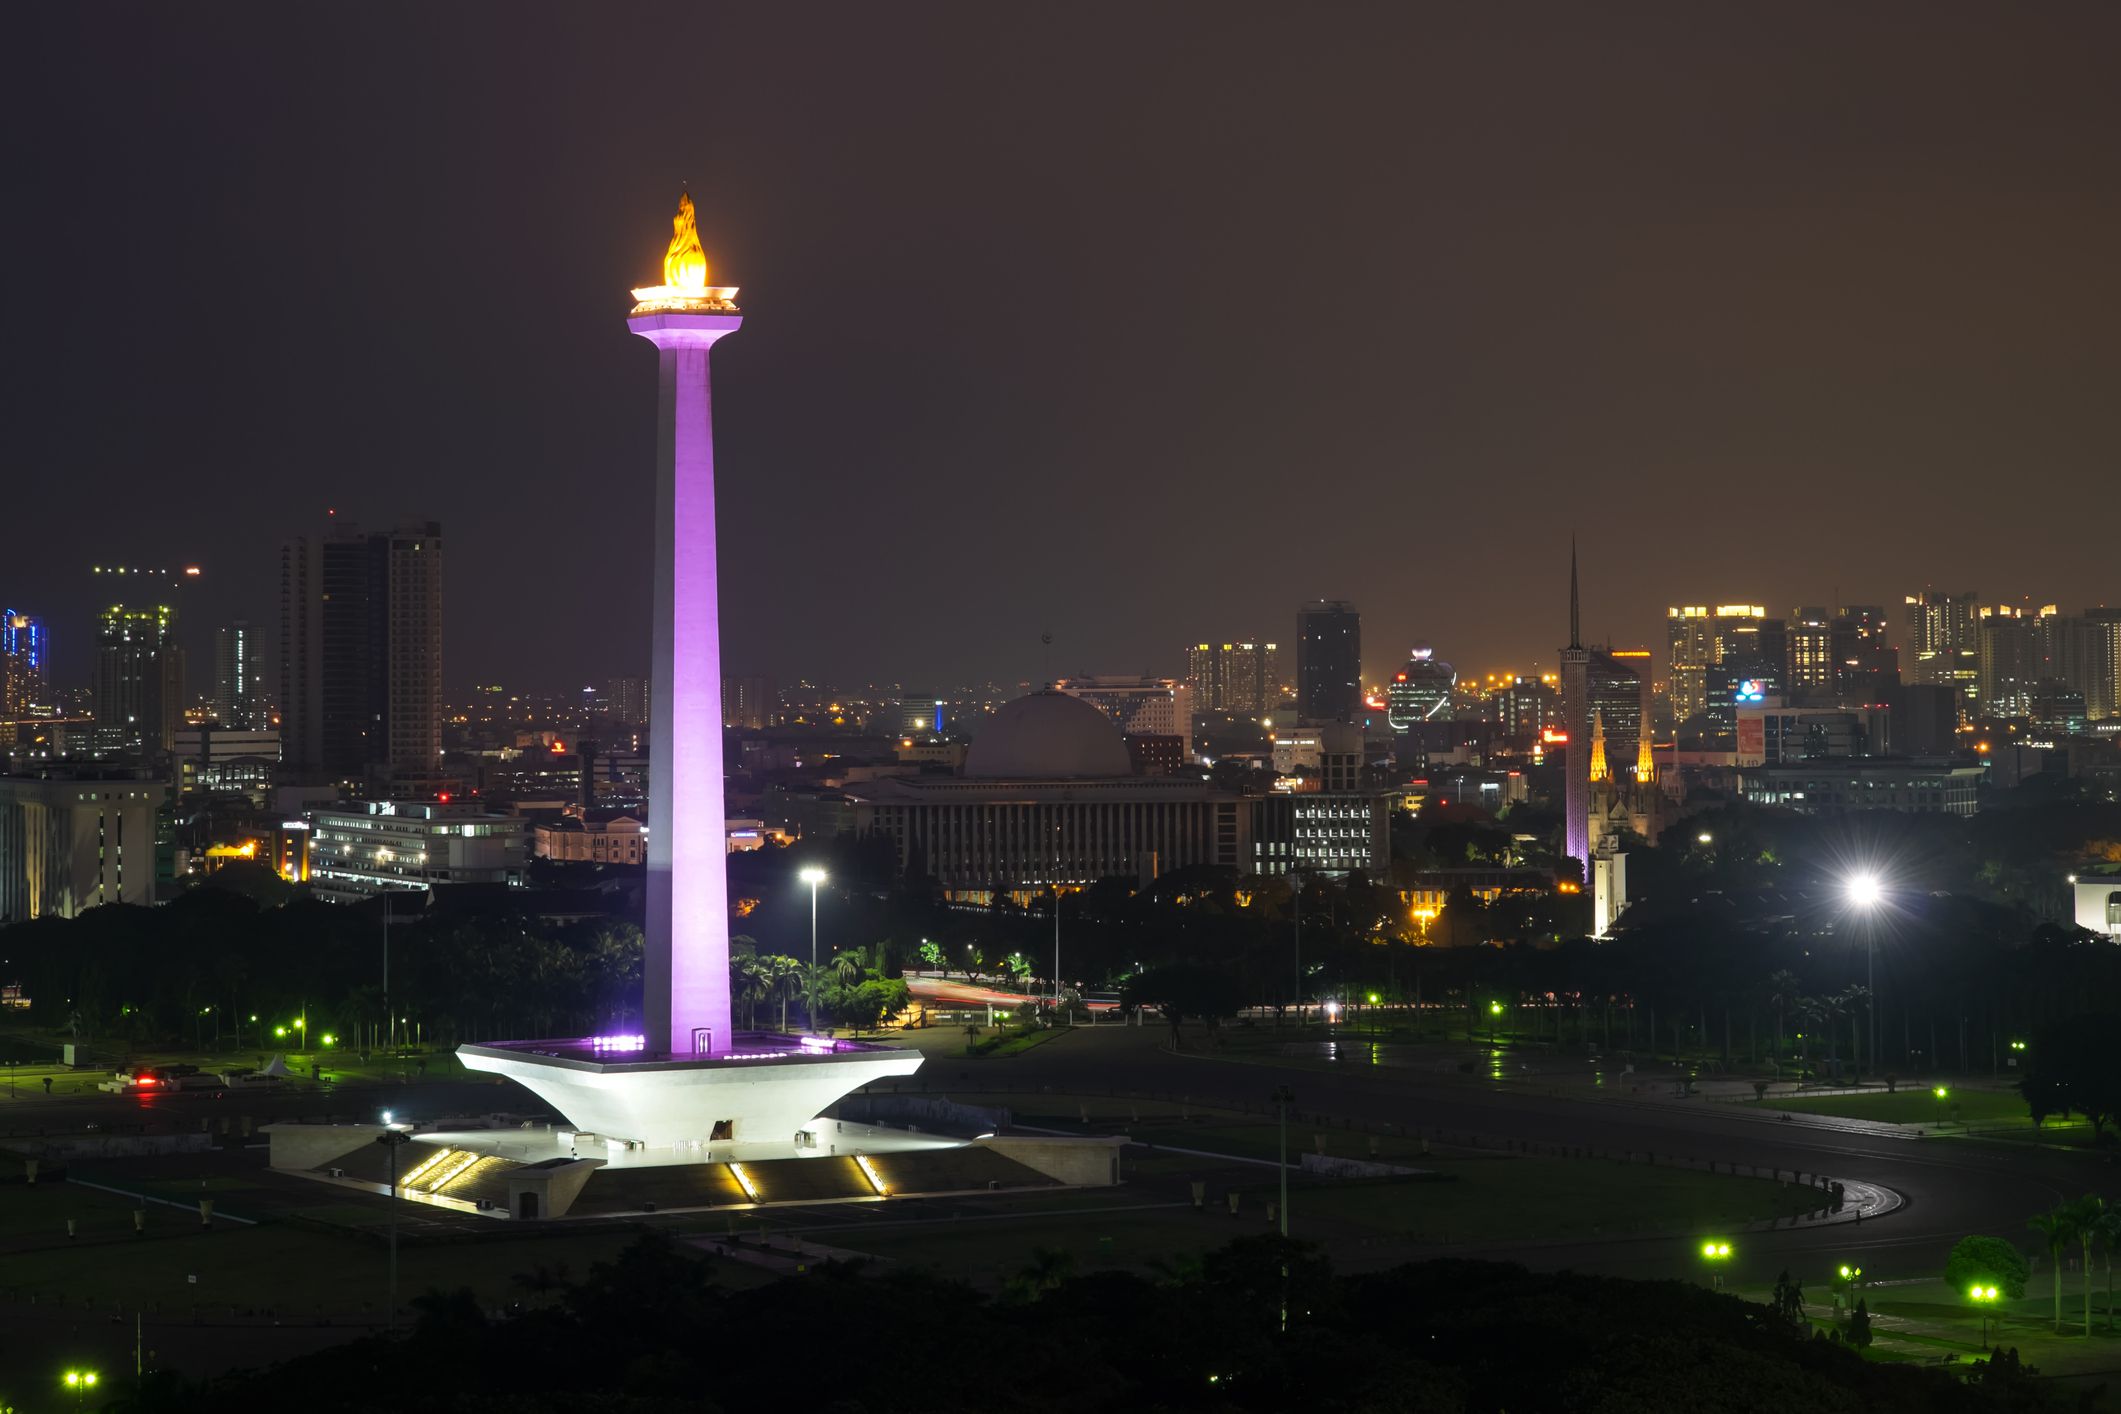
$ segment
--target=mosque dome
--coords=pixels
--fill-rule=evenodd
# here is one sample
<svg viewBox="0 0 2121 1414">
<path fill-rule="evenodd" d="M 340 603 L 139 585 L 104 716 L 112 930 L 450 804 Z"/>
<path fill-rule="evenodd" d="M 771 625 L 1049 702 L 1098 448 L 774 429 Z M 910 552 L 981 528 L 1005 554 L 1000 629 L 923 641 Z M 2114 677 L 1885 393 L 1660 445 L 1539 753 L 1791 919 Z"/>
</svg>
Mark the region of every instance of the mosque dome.
<svg viewBox="0 0 2121 1414">
<path fill-rule="evenodd" d="M 1097 706 L 1065 693 L 1046 689 L 1005 703 L 975 737 L 964 760 L 963 775 L 968 778 L 1016 780 L 1099 779 L 1133 775 L 1131 758 L 1119 727 Z"/>
</svg>

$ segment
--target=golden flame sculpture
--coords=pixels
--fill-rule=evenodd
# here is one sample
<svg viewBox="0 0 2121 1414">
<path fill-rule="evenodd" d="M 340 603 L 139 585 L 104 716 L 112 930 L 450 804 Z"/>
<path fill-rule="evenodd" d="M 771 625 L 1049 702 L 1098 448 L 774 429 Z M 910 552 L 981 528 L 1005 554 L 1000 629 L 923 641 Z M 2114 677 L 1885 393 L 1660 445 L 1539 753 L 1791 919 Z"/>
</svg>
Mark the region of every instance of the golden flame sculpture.
<svg viewBox="0 0 2121 1414">
<path fill-rule="evenodd" d="M 697 231 L 695 207 L 688 193 L 681 193 L 678 209 L 673 219 L 673 234 L 664 260 L 665 283 L 667 287 L 699 291 L 707 287 L 708 264 Z"/>
<path fill-rule="evenodd" d="M 672 234 L 664 260 L 664 285 L 632 290 L 637 303 L 632 313 L 737 313 L 737 288 L 709 286 L 709 265 L 698 235 L 695 206 L 688 193 L 683 193 L 672 221 Z"/>
</svg>

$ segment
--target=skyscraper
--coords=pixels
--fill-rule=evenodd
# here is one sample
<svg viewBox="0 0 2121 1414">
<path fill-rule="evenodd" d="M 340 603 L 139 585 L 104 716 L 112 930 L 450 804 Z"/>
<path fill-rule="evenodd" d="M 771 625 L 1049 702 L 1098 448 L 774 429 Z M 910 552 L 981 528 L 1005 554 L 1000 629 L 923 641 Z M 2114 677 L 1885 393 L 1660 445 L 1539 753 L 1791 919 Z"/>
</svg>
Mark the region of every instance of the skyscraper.
<svg viewBox="0 0 2121 1414">
<path fill-rule="evenodd" d="M 99 755 L 148 754 L 169 751 L 182 718 L 185 670 L 183 650 L 175 640 L 176 610 L 170 602 L 145 605 L 110 604 L 99 615 L 94 689 L 95 743 Z"/>
<path fill-rule="evenodd" d="M 247 730 L 262 730 L 269 724 L 260 686 L 261 668 L 258 658 L 258 639 L 248 620 L 239 620 L 216 628 L 214 642 L 215 687 L 211 706 L 217 720 L 224 726 Z"/>
<path fill-rule="evenodd" d="M 2056 606 L 2048 605 L 2037 613 L 2007 605 L 1979 608 L 1976 617 L 1979 664 L 1978 710 L 2001 717 L 2026 716 L 2030 711 L 2033 691 L 2038 682 L 2049 674 L 2043 642 L 2043 618 L 2056 614 Z"/>
<path fill-rule="evenodd" d="M 1350 602 L 1320 600 L 1306 605 L 1298 611 L 1298 713 L 1303 720 L 1316 722 L 1337 721 L 1352 723 L 1361 721 L 1362 711 L 1360 614 Z"/>
<path fill-rule="evenodd" d="M 1603 723 L 1606 754 L 1613 775 L 1617 776 L 1633 768 L 1647 723 L 1642 714 L 1644 684 L 1650 676 L 1650 654 L 1646 649 L 1622 650 L 1594 647 L 1587 650 L 1586 677 L 1586 703 L 1594 723 Z"/>
<path fill-rule="evenodd" d="M 284 761 L 293 769 L 345 779 L 386 773 L 411 778 L 439 772 L 441 720 L 442 541 L 439 523 L 411 521 L 372 535 L 348 529 L 289 538 L 282 550 L 280 693 Z"/>
<path fill-rule="evenodd" d="M 50 705 L 45 628 L 40 618 L 9 609 L 0 612 L 0 716 L 11 718 L 27 717 Z"/>
</svg>

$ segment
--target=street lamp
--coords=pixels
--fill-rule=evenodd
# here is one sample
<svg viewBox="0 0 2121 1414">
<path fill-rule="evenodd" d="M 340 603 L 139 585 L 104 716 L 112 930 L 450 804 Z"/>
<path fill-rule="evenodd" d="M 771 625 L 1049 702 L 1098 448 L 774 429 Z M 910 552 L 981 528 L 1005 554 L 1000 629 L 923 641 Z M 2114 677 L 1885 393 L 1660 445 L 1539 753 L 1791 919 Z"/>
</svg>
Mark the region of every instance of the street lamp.
<svg viewBox="0 0 2121 1414">
<path fill-rule="evenodd" d="M 1703 845 L 1709 845 L 1713 843 L 1713 835 L 1707 831 L 1703 831 L 1697 834 L 1697 842 Z"/>
<path fill-rule="evenodd" d="M 64 1383 L 75 1395 L 77 1409 L 84 1407 L 88 1392 L 97 1385 L 99 1378 L 98 1372 L 91 1370 L 70 1370 L 65 1371 L 63 1378 Z"/>
<path fill-rule="evenodd" d="M 1728 1241 L 1713 1239 L 1702 1242 L 1701 1249 L 1702 1259 L 1711 1264 L 1714 1287 L 1720 1291 L 1723 1283 L 1722 1270 L 1723 1264 L 1727 1263 L 1731 1255 L 1732 1247 Z"/>
<path fill-rule="evenodd" d="M 1280 1138 L 1279 1174 L 1280 1192 L 1278 1215 L 1280 1236 L 1286 1240 L 1289 1229 L 1288 1192 L 1287 1137 L 1288 1108 L 1295 1098 L 1291 1088 L 1285 1085 L 1276 1088 L 1269 1097 L 1278 1106 Z"/>
<path fill-rule="evenodd" d="M 1498 1020 L 1504 1012 L 1504 1004 L 1498 1000 L 1491 1000 L 1488 1008 L 1490 1017 L 1490 1040 L 1491 1050 L 1496 1044 L 1496 1031 Z"/>
<path fill-rule="evenodd" d="M 1990 1307 L 1999 1297 L 1999 1288 L 1994 1285 L 1982 1285 L 1978 1284 L 1969 1288 L 1969 1298 L 1981 1312 L 1982 1320 L 1982 1328 L 1981 1341 L 1983 1350 L 1987 1349 L 1987 1328 Z"/>
<path fill-rule="evenodd" d="M 1846 880 L 1845 889 L 1850 904 L 1863 914 L 1866 952 L 1866 1006 L 1869 1023 L 1869 1059 L 1873 1069 L 1877 1069 L 1877 1016 L 1875 974 L 1875 912 L 1883 897 L 1883 889 L 1877 875 L 1864 870 Z"/>
<path fill-rule="evenodd" d="M 387 1148 L 390 1174 L 388 1297 L 387 1330 L 394 1332 L 398 1305 L 397 1225 L 400 1154 L 403 1146 L 412 1140 L 411 1134 L 390 1124 L 387 1112 L 384 1131 L 374 1140 Z"/>
<path fill-rule="evenodd" d="M 817 942 L 818 890 L 828 877 L 827 872 L 820 866 L 806 866 L 799 873 L 800 880 L 809 885 L 812 896 L 811 925 L 811 966 L 817 966 Z"/>
</svg>

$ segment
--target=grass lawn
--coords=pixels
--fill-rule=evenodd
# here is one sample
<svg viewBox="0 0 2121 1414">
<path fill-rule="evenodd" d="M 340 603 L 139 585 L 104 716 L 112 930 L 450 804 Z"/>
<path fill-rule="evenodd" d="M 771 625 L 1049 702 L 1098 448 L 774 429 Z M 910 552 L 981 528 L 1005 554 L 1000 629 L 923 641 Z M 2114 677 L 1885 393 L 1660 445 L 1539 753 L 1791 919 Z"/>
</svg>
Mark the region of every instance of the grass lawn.
<svg viewBox="0 0 2121 1414">
<path fill-rule="evenodd" d="M 1895 1093 L 1879 1092 L 1816 1096 L 1778 1096 L 1758 1103 L 1760 1107 L 1826 1116 L 1908 1124 L 1934 1125 L 1942 1120 L 1979 1127 L 2012 1126 L 2032 1127 L 2024 1100 L 2013 1092 L 1969 1089 L 1952 1091 L 1948 1102 L 1939 1102 L 1927 1088 L 1904 1088 Z"/>
<path fill-rule="evenodd" d="M 1645 1232 L 1728 1232 L 1754 1220 L 1796 1215 L 1817 1206 L 1816 1192 L 1766 1181 L 1600 1160 L 1434 1159 L 1428 1165 L 1442 1180 L 1340 1181 L 1291 1176 L 1291 1208 L 1298 1235 L 1321 1244 L 1339 1261 L 1416 1260 L 1447 1244 L 1598 1238 Z M 1141 1211 L 1088 1211 L 1079 1194 L 1047 1204 L 1023 1206 L 1012 1220 L 912 1224 L 824 1236 L 820 1239 L 977 1281 L 998 1281 L 1027 1263 L 1035 1247 L 1067 1252 L 1078 1269 L 1119 1268 L 1139 1271 L 1199 1254 L 1240 1236 L 1267 1231 L 1267 1207 L 1277 1197 L 1278 1175 L 1273 1169 L 1220 1169 L 1209 1180 L 1204 1212 L 1182 1206 Z M 1132 1191 L 1137 1203 L 1186 1191 L 1177 1185 L 1159 1183 Z M 1226 1206 L 1231 1191 L 1239 1195 L 1235 1218 Z"/>
<path fill-rule="evenodd" d="M 194 1299 L 219 1307 L 349 1315 L 384 1304 L 386 1258 L 383 1247 L 284 1225 L 219 1225 L 207 1232 L 187 1213 L 150 1206 L 144 1236 L 133 1235 L 131 1201 L 63 1183 L 14 1190 L 0 1209 L 0 1297 L 63 1296 L 68 1302 L 182 1310 Z M 432 1286 L 468 1286 L 493 1303 L 527 1299 L 510 1277 L 540 1264 L 584 1272 L 593 1261 L 609 1259 L 631 1239 L 627 1232 L 605 1231 L 489 1243 L 400 1247 L 400 1291 L 408 1299 Z M 69 1242 L 64 1223 L 75 1218 L 78 1236 Z"/>
</svg>

